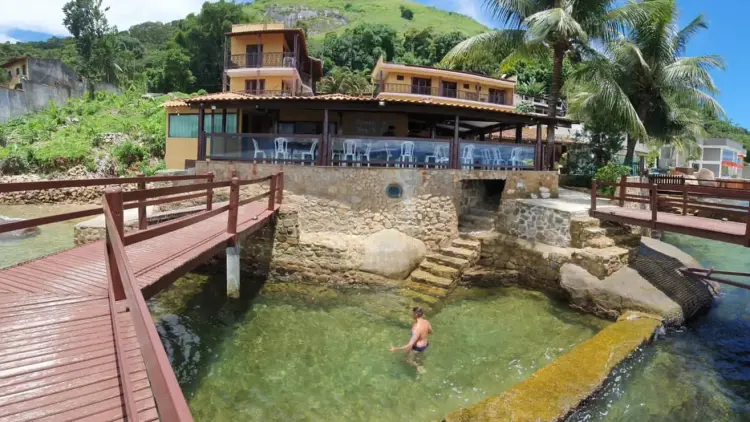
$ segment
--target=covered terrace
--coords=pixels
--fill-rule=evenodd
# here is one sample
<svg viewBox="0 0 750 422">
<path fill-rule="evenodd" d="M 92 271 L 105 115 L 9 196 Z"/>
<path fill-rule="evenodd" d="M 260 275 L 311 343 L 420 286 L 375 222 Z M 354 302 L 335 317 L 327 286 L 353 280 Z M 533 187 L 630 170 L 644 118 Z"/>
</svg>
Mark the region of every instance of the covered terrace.
<svg viewBox="0 0 750 422">
<path fill-rule="evenodd" d="M 184 100 L 187 105 L 198 110 L 198 160 L 222 160 L 326 166 L 345 166 L 517 170 L 539 170 L 546 167 L 542 161 L 542 127 L 548 123 L 570 128 L 571 121 L 561 118 L 551 121 L 547 116 L 520 113 L 489 106 L 447 104 L 434 99 L 396 99 L 381 100 L 370 97 L 355 97 L 338 94 L 307 97 L 271 96 L 257 96 L 241 93 L 216 93 Z M 510 142 L 490 141 L 490 134 L 510 129 L 515 130 L 515 140 Z M 523 129 L 536 127 L 536 143 L 523 143 Z M 227 127 L 227 114 L 236 114 L 236 127 Z"/>
</svg>

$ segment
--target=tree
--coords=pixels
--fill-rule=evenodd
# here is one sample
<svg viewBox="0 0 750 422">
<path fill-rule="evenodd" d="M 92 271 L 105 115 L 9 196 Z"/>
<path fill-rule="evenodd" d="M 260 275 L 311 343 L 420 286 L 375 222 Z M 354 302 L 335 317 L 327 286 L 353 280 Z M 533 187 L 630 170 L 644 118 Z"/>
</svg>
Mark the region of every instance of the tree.
<svg viewBox="0 0 750 422">
<path fill-rule="evenodd" d="M 174 40 L 186 53 L 190 60 L 189 70 L 196 77 L 192 84 L 195 89 L 204 88 L 210 92 L 221 91 L 221 86 L 223 67 L 225 33 L 231 31 L 232 24 L 243 22 L 246 18 L 241 4 L 222 0 L 215 3 L 205 2 L 199 14 L 189 14 L 179 25 L 179 29 L 176 33 Z"/>
<path fill-rule="evenodd" d="M 663 143 L 672 143 L 684 150 L 689 150 L 691 141 L 703 133 L 705 110 L 714 115 L 724 115 L 723 110 L 712 96 L 718 92 L 709 71 L 724 68 L 722 59 L 717 56 L 684 57 L 685 50 L 691 37 L 708 26 L 703 16 L 699 16 L 681 30 L 677 31 L 678 14 L 676 0 L 644 0 L 644 5 L 661 4 L 666 6 L 665 13 L 653 13 L 633 26 L 625 38 L 615 39 L 605 44 L 602 51 L 590 49 L 586 53 L 587 60 L 571 75 L 570 104 L 572 113 L 588 121 L 594 116 L 603 114 L 628 135 L 625 164 L 632 163 L 636 142 L 651 140 Z"/>
<path fill-rule="evenodd" d="M 76 49 L 79 60 L 79 70 L 86 76 L 95 80 L 103 80 L 109 82 L 116 82 L 119 68 L 115 62 L 118 46 L 115 27 L 110 27 L 104 13 L 110 8 L 101 9 L 102 0 L 72 0 L 63 6 L 64 19 L 63 23 L 76 40 Z"/>
<path fill-rule="evenodd" d="M 159 57 L 158 63 L 156 63 L 147 71 L 146 76 L 148 89 L 153 92 L 160 92 L 164 93 L 176 91 L 183 92 L 189 92 L 195 82 L 195 78 L 190 69 L 190 58 L 184 50 L 174 42 L 170 42 L 165 53 Z"/>
<path fill-rule="evenodd" d="M 412 20 L 414 15 L 413 11 L 408 7 L 404 5 L 399 6 L 401 17 L 404 19 L 408 20 Z"/>
<path fill-rule="evenodd" d="M 341 34 L 327 33 L 323 41 L 322 55 L 327 65 L 346 67 L 359 71 L 366 69 L 372 69 L 381 55 L 386 60 L 393 60 L 401 50 L 402 46 L 396 31 L 387 25 L 379 24 L 362 24 L 346 29 Z"/>
<path fill-rule="evenodd" d="M 365 70 L 357 72 L 347 68 L 337 67 L 329 72 L 326 76 L 319 81 L 317 91 L 324 94 L 339 93 L 357 96 L 367 94 L 372 94 L 374 88 L 370 81 L 369 71 Z"/>
<path fill-rule="evenodd" d="M 630 22 L 641 19 L 648 11 L 638 3 L 628 3 L 622 6 L 618 0 L 589 0 L 585 1 L 565 0 L 548 0 L 544 1 L 522 0 L 495 0 L 486 2 L 487 11 L 509 29 L 484 33 L 470 38 L 457 45 L 446 57 L 445 61 L 449 66 L 453 60 L 460 59 L 470 62 L 489 54 L 501 60 L 501 69 L 505 69 L 523 59 L 552 59 L 552 70 L 549 97 L 550 104 L 557 104 L 564 81 L 563 76 L 563 65 L 566 57 L 578 55 L 581 48 L 585 48 L 592 39 L 613 39 L 616 35 L 616 29 Z M 547 130 L 548 157 L 546 159 L 547 168 L 552 168 L 554 155 L 555 124 L 549 124 Z M 552 121 L 556 116 L 556 107 L 549 107 L 548 116 Z"/>
</svg>

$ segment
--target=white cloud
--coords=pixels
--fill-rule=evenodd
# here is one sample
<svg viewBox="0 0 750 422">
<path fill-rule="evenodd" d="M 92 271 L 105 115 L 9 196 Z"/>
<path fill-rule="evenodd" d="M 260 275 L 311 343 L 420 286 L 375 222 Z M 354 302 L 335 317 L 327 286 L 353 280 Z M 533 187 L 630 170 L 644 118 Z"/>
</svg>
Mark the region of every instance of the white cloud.
<svg viewBox="0 0 750 422">
<path fill-rule="evenodd" d="M 199 11 L 204 0 L 103 0 L 103 6 L 110 8 L 106 15 L 110 24 L 117 26 L 119 30 L 124 30 L 135 24 L 147 21 L 159 21 L 166 22 L 185 17 L 187 14 Z M 62 9 L 67 0 L 9 0 L 16 3 L 17 7 L 3 7 L 0 16 L 0 43 L 3 39 L 3 34 L 15 29 L 34 31 L 60 36 L 68 36 L 69 34 L 62 22 L 64 17 Z"/>
<path fill-rule="evenodd" d="M 8 34 L 2 33 L 0 31 L 0 44 L 6 43 L 7 42 L 14 43 L 18 42 L 18 40 L 9 36 Z"/>
</svg>

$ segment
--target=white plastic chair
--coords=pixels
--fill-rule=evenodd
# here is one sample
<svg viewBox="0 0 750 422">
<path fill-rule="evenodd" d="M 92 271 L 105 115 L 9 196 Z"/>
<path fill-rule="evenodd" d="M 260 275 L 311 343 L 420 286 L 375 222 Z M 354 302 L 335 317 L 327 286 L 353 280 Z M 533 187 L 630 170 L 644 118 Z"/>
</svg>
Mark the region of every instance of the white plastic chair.
<svg viewBox="0 0 750 422">
<path fill-rule="evenodd" d="M 253 143 L 254 147 L 254 157 L 253 155 L 254 160 L 258 158 L 260 156 L 265 160 L 267 157 L 265 151 L 261 150 L 259 147 L 257 140 L 254 138 L 252 138 Z"/>
<path fill-rule="evenodd" d="M 274 158 L 275 160 L 281 158 L 285 160 L 288 159 L 288 140 L 282 137 L 278 137 L 274 139 L 275 147 L 275 153 Z"/>
<path fill-rule="evenodd" d="M 522 162 L 522 158 L 521 158 L 523 150 L 520 148 L 516 147 L 511 150 L 510 158 L 509 161 L 511 166 L 513 170 L 518 170 L 521 166 Z"/>
<path fill-rule="evenodd" d="M 436 168 L 440 164 L 445 163 L 449 161 L 447 155 L 447 147 L 443 145 L 436 144 L 434 147 L 433 154 L 425 156 L 425 167 L 428 167 L 428 164 L 432 158 L 434 162 Z"/>
<path fill-rule="evenodd" d="M 401 151 L 399 161 L 403 164 L 399 165 L 403 167 L 405 162 L 410 162 L 409 167 L 413 167 L 414 159 L 414 152 L 415 146 L 414 142 L 410 141 L 402 141 L 401 144 Z"/>
<path fill-rule="evenodd" d="M 461 159 L 462 169 L 472 169 L 474 162 L 474 155 L 475 145 L 469 144 L 463 147 L 462 152 Z"/>
<path fill-rule="evenodd" d="M 355 139 L 345 139 L 343 143 L 344 150 L 340 160 L 344 161 L 348 160 L 357 161 L 357 147 L 360 141 L 361 140 Z M 341 165 L 346 167 L 347 163 L 343 162 L 342 161 Z"/>
<path fill-rule="evenodd" d="M 312 165 L 314 165 L 315 155 L 315 151 L 317 147 L 318 141 L 319 140 L 314 140 L 311 146 L 309 151 L 301 153 L 301 160 L 305 160 L 306 157 L 309 157 L 310 161 L 313 161 Z M 301 165 L 305 165 L 305 161 L 302 161 Z"/>
<path fill-rule="evenodd" d="M 372 148 L 372 142 L 368 142 L 365 146 L 365 148 L 364 152 L 360 153 L 358 161 L 363 161 L 365 158 L 367 161 L 367 167 L 370 167 L 370 156 Z M 358 164 L 359 167 L 362 164 Z"/>
<path fill-rule="evenodd" d="M 497 167 L 507 167 L 507 162 L 506 160 L 502 158 L 502 151 L 500 147 L 497 147 L 492 149 L 493 160 L 493 164 Z"/>
<path fill-rule="evenodd" d="M 487 148 L 482 148 L 481 151 L 482 159 L 481 157 L 482 168 L 486 170 L 490 168 L 491 167 L 493 163 L 493 159 L 491 151 Z"/>
<path fill-rule="evenodd" d="M 386 167 L 389 167 L 392 156 L 392 151 L 389 147 L 388 143 L 386 141 L 384 144 L 384 148 L 386 152 Z"/>
</svg>

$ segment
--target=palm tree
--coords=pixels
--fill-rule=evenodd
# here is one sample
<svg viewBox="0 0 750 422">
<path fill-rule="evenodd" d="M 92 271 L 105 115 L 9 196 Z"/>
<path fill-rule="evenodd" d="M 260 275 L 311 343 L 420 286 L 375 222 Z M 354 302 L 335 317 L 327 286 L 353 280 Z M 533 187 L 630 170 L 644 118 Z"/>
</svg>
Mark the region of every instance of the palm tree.
<svg viewBox="0 0 750 422">
<path fill-rule="evenodd" d="M 337 93 L 347 94 L 357 96 L 365 94 L 371 94 L 373 91 L 373 86 L 369 79 L 368 71 L 354 71 L 348 68 L 340 67 L 335 67 L 323 78 L 318 83 L 318 92 L 326 94 Z"/>
<path fill-rule="evenodd" d="M 608 40 L 614 38 L 620 29 L 626 25 L 642 20 L 649 13 L 655 13 L 637 3 L 620 4 L 619 0 L 485 0 L 485 6 L 489 13 L 508 29 L 480 34 L 470 38 L 457 45 L 443 60 L 447 64 L 471 61 L 489 54 L 502 58 L 501 69 L 506 69 L 521 60 L 552 57 L 552 75 L 549 90 L 549 105 L 548 115 L 553 122 L 557 112 L 555 106 L 558 102 L 563 84 L 563 63 L 566 56 L 576 55 L 593 40 Z M 549 169 L 553 164 L 555 129 L 554 123 L 549 123 L 547 131 L 547 152 L 546 164 Z"/>
<path fill-rule="evenodd" d="M 723 60 L 715 55 L 683 57 L 690 38 L 709 26 L 702 15 L 697 17 L 681 30 L 677 30 L 678 12 L 676 0 L 645 0 L 644 4 L 660 2 L 666 5 L 665 13 L 653 15 L 635 25 L 625 37 L 611 41 L 598 50 L 589 49 L 586 53 L 587 59 L 570 77 L 567 88 L 571 114 L 585 120 L 604 115 L 620 126 L 627 135 L 626 165 L 632 163 L 636 142 L 651 139 L 659 143 L 671 143 L 685 151 L 690 150 L 695 137 L 703 133 L 704 110 L 717 115 L 724 115 L 723 110 L 713 97 L 718 92 L 709 71 L 724 68 Z"/>
</svg>

